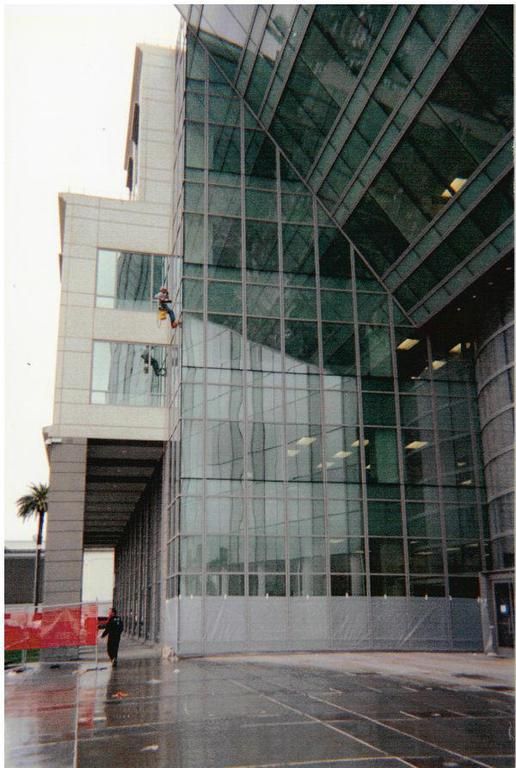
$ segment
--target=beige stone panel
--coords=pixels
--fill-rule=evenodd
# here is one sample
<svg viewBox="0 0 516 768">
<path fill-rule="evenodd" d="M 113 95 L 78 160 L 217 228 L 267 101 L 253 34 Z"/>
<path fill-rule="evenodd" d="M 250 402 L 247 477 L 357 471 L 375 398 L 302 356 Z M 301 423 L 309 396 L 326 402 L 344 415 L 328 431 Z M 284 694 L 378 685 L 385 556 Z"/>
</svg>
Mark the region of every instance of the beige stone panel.
<svg viewBox="0 0 516 768">
<path fill-rule="evenodd" d="M 96 219 L 74 218 L 71 223 L 69 231 L 70 241 L 75 244 L 84 244 L 91 245 L 97 243 L 98 226 L 98 222 Z"/>
<path fill-rule="evenodd" d="M 150 180 L 146 180 L 146 197 L 150 200 L 166 200 L 171 206 L 173 199 L 173 190 L 169 187 L 171 185 L 160 182 L 154 182 Z"/>
<path fill-rule="evenodd" d="M 161 55 L 159 51 L 155 51 L 154 55 L 151 51 L 145 53 L 143 60 L 142 75 L 142 81 L 144 96 L 149 90 L 156 89 L 166 89 L 169 95 L 175 92 L 169 87 L 174 83 L 175 61 L 172 55 Z"/>
<path fill-rule="evenodd" d="M 172 101 L 167 101 L 160 99 L 152 98 L 145 98 L 145 104 L 147 119 L 147 123 L 152 130 L 169 130 L 169 137 L 167 143 L 170 147 L 173 143 L 173 137 L 172 130 L 174 122 L 174 105 Z M 146 138 L 147 142 L 149 138 L 147 134 Z"/>
<path fill-rule="evenodd" d="M 54 489 L 54 493 L 66 491 L 71 492 L 76 492 L 82 495 L 84 491 L 84 474 L 81 473 L 80 475 L 75 472 L 68 473 L 59 473 L 58 475 L 52 474 L 51 482 Z M 48 496 L 53 505 L 53 499 L 56 497 Z M 56 504 L 59 503 L 56 498 Z"/>
<path fill-rule="evenodd" d="M 170 218 L 170 213 L 164 207 L 160 210 L 142 212 L 109 210 L 105 210 L 105 215 L 101 223 L 102 227 L 105 225 L 110 226 L 114 224 L 127 224 L 133 227 L 139 226 L 142 227 L 166 227 Z M 132 243 L 127 238 L 126 250 L 134 250 Z"/>
<path fill-rule="evenodd" d="M 173 161 L 173 149 L 171 144 L 164 142 L 154 141 L 148 143 L 145 159 L 145 164 L 147 168 L 168 168 L 172 169 Z"/>
<path fill-rule="evenodd" d="M 135 251 L 140 251 L 144 253 L 167 252 L 168 248 L 168 229 L 166 228 L 136 226 L 117 224 L 110 224 L 102 223 L 99 229 L 99 242 L 102 246 L 107 248 L 126 249 L 130 248 Z"/>
<path fill-rule="evenodd" d="M 62 367 L 64 356 L 63 348 L 62 347 L 64 340 L 62 334 L 58 339 L 57 353 L 56 358 L 56 367 L 58 371 Z"/>
<path fill-rule="evenodd" d="M 82 559 L 82 536 L 71 532 L 54 537 L 54 548 L 50 549 L 47 545 L 45 549 L 45 556 L 50 555 L 53 562 L 73 562 Z"/>
<path fill-rule="evenodd" d="M 66 321 L 64 330 L 67 336 L 88 337 L 92 337 L 93 319 L 93 310 L 85 307 L 73 306 L 66 314 Z"/>
<path fill-rule="evenodd" d="M 158 207 L 154 205 L 149 205 L 146 201 L 138 200 L 125 201 L 111 198 L 101 199 L 99 221 L 106 221 L 106 212 L 113 210 L 115 211 L 139 215 L 152 214 L 168 215 L 169 212 L 166 211 L 164 206 Z"/>
<path fill-rule="evenodd" d="M 165 423 L 158 425 L 133 426 L 104 424 L 78 424 L 76 419 L 74 423 L 69 426 L 63 425 L 62 430 L 64 436 L 69 432 L 73 432 L 87 438 L 126 440 L 150 440 L 163 441 L 167 439 L 168 435 L 167 425 Z M 67 406 L 63 405 L 62 410 L 66 413 Z M 77 410 L 77 405 L 73 407 Z"/>
<path fill-rule="evenodd" d="M 53 409 L 53 419 L 54 423 L 59 424 L 61 416 L 61 405 L 62 393 L 61 389 L 56 388 Z"/>
<path fill-rule="evenodd" d="M 45 566 L 45 583 L 49 582 L 63 580 L 61 581 L 81 579 L 82 573 L 82 557 L 70 558 L 70 562 L 51 562 L 46 559 Z"/>
<path fill-rule="evenodd" d="M 95 262 L 91 260 L 75 259 L 69 259 L 66 264 L 67 268 L 66 284 L 68 293 L 78 292 L 76 293 L 87 293 L 91 294 L 95 292 L 95 283 L 96 275 Z M 65 282 L 64 273 L 63 269 L 63 282 Z"/>
<path fill-rule="evenodd" d="M 135 428 L 130 431 L 123 427 L 97 426 L 81 426 L 73 425 L 74 432 L 81 432 L 85 437 L 99 439 L 134 440 L 149 440 L 161 442 L 165 441 L 168 435 L 168 431 L 164 426 L 158 429 L 140 428 Z M 66 427 L 63 431 L 66 433 Z"/>
<path fill-rule="evenodd" d="M 79 602 L 81 597 L 81 581 L 74 580 L 65 582 L 71 585 L 68 590 L 59 589 L 59 581 L 50 585 L 45 585 L 44 605 L 48 607 L 56 606 L 67 605 Z M 52 649 L 45 649 L 41 654 L 47 654 L 51 653 Z"/>
<path fill-rule="evenodd" d="M 59 196 L 67 203 L 66 214 L 67 218 L 78 206 L 83 206 L 87 208 L 93 208 L 97 207 L 100 198 L 96 196 L 92 196 L 74 193 L 63 193 Z"/>
<path fill-rule="evenodd" d="M 84 293 L 70 292 L 66 291 L 65 295 L 67 303 L 66 305 L 66 309 L 73 312 L 75 307 L 79 307 L 94 308 L 94 298 L 95 298 L 93 293 Z"/>
<path fill-rule="evenodd" d="M 56 523 L 55 530 L 65 533 L 80 532 L 82 537 L 83 523 L 83 518 L 75 520 L 65 518 L 61 519 L 56 519 L 55 522 Z M 54 518 L 54 515 L 51 516 Z M 50 524 L 50 517 L 49 522 Z"/>
<path fill-rule="evenodd" d="M 147 168 L 147 182 L 150 180 L 167 183 L 170 184 L 173 173 L 172 168 Z"/>
<path fill-rule="evenodd" d="M 65 294 L 62 291 L 60 301 L 60 306 L 58 324 L 58 336 L 63 337 L 65 332 L 66 324 L 66 315 L 67 307 Z"/>
<path fill-rule="evenodd" d="M 79 390 L 65 389 L 61 397 L 61 402 L 69 404 L 88 404 L 90 397 L 89 389 Z"/>
<path fill-rule="evenodd" d="M 68 259 L 81 259 L 89 261 L 96 260 L 97 249 L 96 245 L 75 245 L 71 244 L 64 251 L 64 257 L 65 261 Z"/>
<path fill-rule="evenodd" d="M 91 339 L 74 337 L 72 338 L 65 337 L 63 340 L 63 351 L 68 352 L 91 352 L 92 348 L 92 343 Z"/>
<path fill-rule="evenodd" d="M 63 390 L 68 388 L 77 389 L 85 389 L 89 390 L 90 386 L 91 370 L 91 355 L 84 353 L 66 352 L 62 379 L 61 383 Z"/>
<path fill-rule="evenodd" d="M 84 491 L 79 494 L 75 491 L 61 491 L 55 493 L 55 501 L 52 496 L 52 508 L 48 520 L 48 531 L 57 530 L 61 530 L 61 525 L 57 525 L 58 522 L 66 521 L 72 524 L 82 525 L 84 514 L 84 501 L 85 495 Z"/>
<path fill-rule="evenodd" d="M 93 335 L 96 340 L 104 339 L 123 342 L 129 340 L 134 343 L 168 345 L 170 337 L 169 323 L 159 323 L 156 304 L 155 310 L 151 312 L 127 312 L 115 310 L 97 309 L 94 316 Z"/>
<path fill-rule="evenodd" d="M 70 530 L 75 530 L 77 526 L 82 526 L 84 514 L 84 508 L 85 490 L 80 493 L 67 491 L 60 491 L 55 494 L 55 498 L 52 502 L 52 513 L 48 519 L 48 531 L 61 530 L 62 526 L 65 522 L 69 525 Z"/>
<path fill-rule="evenodd" d="M 168 413 L 167 408 L 115 406 L 90 404 L 86 406 L 68 406 L 62 403 L 63 425 L 75 423 L 79 427 L 87 427 L 100 426 L 108 429 L 117 427 L 125 431 L 127 439 L 131 439 L 131 434 L 136 430 L 149 431 L 164 428 Z M 82 437 L 84 433 L 77 433 Z"/>
<path fill-rule="evenodd" d="M 67 216 L 73 220 L 80 219 L 91 221 L 97 221 L 98 217 L 99 203 L 97 198 L 92 197 L 92 205 L 85 204 L 86 198 L 82 198 L 80 202 L 73 205 L 68 209 Z"/>
<path fill-rule="evenodd" d="M 59 465 L 54 462 L 62 462 L 67 463 L 73 461 L 78 462 L 86 460 L 86 442 L 83 438 L 75 437 L 59 443 L 55 443 L 51 445 L 51 455 L 52 465 L 51 469 L 54 471 L 59 471 Z M 54 435 L 53 427 L 48 427 L 47 432 L 53 437 Z"/>
<path fill-rule="evenodd" d="M 60 443 L 56 442 L 56 438 L 52 436 L 53 441 L 50 446 L 51 473 L 53 477 L 72 472 L 79 474 L 84 473 L 86 464 L 86 454 L 85 449 L 80 446 L 69 444 L 64 440 Z M 58 455 L 57 451 L 58 447 L 62 450 Z M 52 484 L 51 494 L 55 486 Z"/>
</svg>

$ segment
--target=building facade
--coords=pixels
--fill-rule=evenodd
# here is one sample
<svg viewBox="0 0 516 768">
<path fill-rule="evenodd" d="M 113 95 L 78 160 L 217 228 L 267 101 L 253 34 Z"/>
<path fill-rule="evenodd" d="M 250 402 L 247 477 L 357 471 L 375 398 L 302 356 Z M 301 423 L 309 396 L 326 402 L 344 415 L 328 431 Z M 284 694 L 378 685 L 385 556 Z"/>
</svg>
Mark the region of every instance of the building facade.
<svg viewBox="0 0 516 768">
<path fill-rule="evenodd" d="M 32 543 L 22 542 L 6 542 L 4 548 L 4 603 L 7 612 L 12 607 L 18 605 L 33 605 L 42 601 L 43 593 L 44 563 L 44 551 L 40 552 L 38 584 L 38 593 L 36 597 L 35 592 L 36 560 L 36 552 Z"/>
<path fill-rule="evenodd" d="M 512 8 L 508 6 L 177 6 L 185 19 L 175 54 L 139 49 L 126 157 L 131 202 L 65 199 L 63 265 L 82 266 L 90 279 L 87 297 L 76 298 L 63 270 L 64 313 L 73 328 L 78 300 L 89 318 L 72 343 L 85 369 L 74 366 L 69 327 L 62 329 L 61 375 L 81 382 L 63 397 L 47 437 L 64 441 L 51 447 L 51 503 L 65 507 L 69 470 L 84 481 L 77 493 L 69 548 L 79 569 L 84 546 L 116 547 L 116 601 L 132 633 L 184 655 L 253 650 L 362 649 L 488 650 L 513 643 L 513 507 Z M 148 302 L 165 279 L 183 316 L 179 332 L 158 327 Z M 65 521 L 50 506 L 46 586 L 62 584 L 63 563 L 52 555 L 51 523 L 58 543 Z M 80 214 L 93 222 L 82 252 L 72 226 Z M 117 228 L 103 211 L 114 206 L 125 210 L 127 226 Z"/>
</svg>

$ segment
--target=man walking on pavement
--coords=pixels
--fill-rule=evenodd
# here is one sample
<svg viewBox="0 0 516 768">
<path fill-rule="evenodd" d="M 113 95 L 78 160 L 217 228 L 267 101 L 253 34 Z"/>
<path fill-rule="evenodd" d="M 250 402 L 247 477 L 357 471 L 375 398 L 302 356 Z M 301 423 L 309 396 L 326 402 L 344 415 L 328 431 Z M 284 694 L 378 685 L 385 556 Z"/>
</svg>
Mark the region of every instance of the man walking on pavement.
<svg viewBox="0 0 516 768">
<path fill-rule="evenodd" d="M 116 610 L 113 608 L 107 623 L 101 636 L 102 637 L 108 636 L 107 647 L 108 655 L 112 663 L 113 667 L 117 667 L 117 659 L 121 633 L 123 630 L 123 623 L 121 618 L 117 614 Z"/>
</svg>

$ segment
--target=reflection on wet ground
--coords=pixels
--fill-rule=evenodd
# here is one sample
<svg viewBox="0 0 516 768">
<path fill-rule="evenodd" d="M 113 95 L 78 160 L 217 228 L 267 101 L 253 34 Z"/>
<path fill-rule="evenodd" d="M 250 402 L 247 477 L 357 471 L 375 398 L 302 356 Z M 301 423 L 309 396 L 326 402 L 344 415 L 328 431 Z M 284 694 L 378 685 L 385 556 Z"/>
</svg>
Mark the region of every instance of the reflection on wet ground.
<svg viewBox="0 0 516 768">
<path fill-rule="evenodd" d="M 514 768 L 513 698 L 507 690 L 493 690 L 489 682 L 464 676 L 454 684 L 433 683 L 392 674 L 282 665 L 277 663 L 198 659 L 167 661 L 156 658 L 127 658 L 115 670 L 106 665 L 87 662 L 50 665 L 28 665 L 24 672 L 7 671 L 5 681 L 5 765 L 9 768 L 25 766 L 61 768 L 115 765 L 125 768 L 205 768 L 275 766 L 370 768 L 467 768 L 471 767 Z"/>
</svg>

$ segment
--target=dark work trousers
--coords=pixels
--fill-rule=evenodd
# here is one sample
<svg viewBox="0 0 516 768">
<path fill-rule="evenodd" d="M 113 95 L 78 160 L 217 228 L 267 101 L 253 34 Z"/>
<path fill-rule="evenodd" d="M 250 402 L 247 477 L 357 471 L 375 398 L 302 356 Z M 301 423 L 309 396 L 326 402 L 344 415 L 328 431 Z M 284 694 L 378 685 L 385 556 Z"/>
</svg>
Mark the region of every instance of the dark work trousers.
<svg viewBox="0 0 516 768">
<path fill-rule="evenodd" d="M 108 655 L 111 661 L 117 660 L 118 651 L 120 642 L 120 634 L 112 631 L 109 634 L 107 644 L 107 649 Z"/>
</svg>

